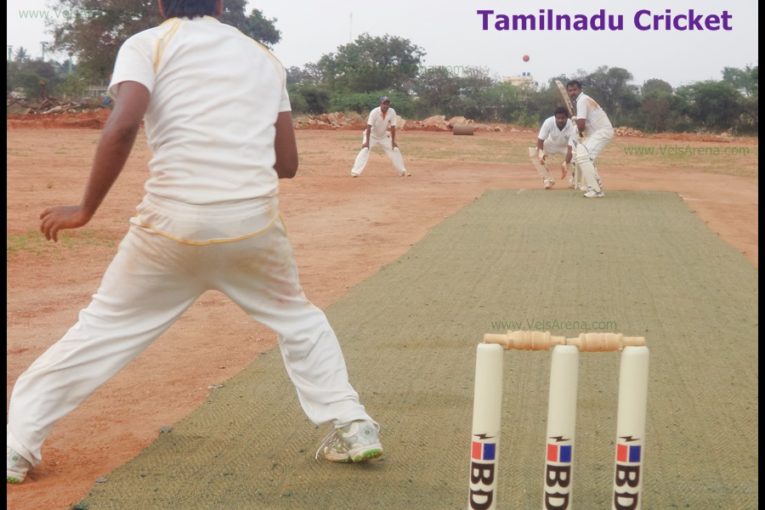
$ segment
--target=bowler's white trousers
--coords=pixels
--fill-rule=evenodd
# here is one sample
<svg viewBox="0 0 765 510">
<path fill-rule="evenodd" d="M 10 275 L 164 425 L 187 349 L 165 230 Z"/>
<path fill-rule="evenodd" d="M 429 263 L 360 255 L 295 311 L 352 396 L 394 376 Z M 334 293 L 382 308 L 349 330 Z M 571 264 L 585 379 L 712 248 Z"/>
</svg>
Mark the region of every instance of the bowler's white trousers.
<svg viewBox="0 0 765 510">
<path fill-rule="evenodd" d="M 370 136 L 369 147 L 362 148 L 356 158 L 351 173 L 354 175 L 360 175 L 363 171 L 368 161 L 371 149 L 378 145 L 382 146 L 386 154 L 399 174 L 406 173 L 402 155 L 399 149 L 392 147 L 392 138 L 388 132 L 384 138 L 378 138 L 374 136 Z M 362 138 L 364 143 L 366 140 L 366 133 L 365 131 Z"/>
<path fill-rule="evenodd" d="M 226 294 L 251 317 L 275 331 L 287 372 L 295 386 L 303 410 L 312 422 L 341 424 L 360 419 L 370 419 L 349 381 L 345 362 L 337 339 L 324 313 L 308 301 L 301 288 L 291 246 L 278 213 L 272 209 L 273 216 L 262 220 L 263 229 L 226 242 L 181 242 L 133 221 L 90 304 L 80 312 L 78 321 L 62 338 L 39 357 L 18 379 L 12 392 L 8 414 L 7 440 L 9 446 L 35 465 L 42 461 L 41 446 L 56 422 L 72 411 L 99 387 L 138 355 L 174 323 L 205 290 L 218 290 Z M 220 232 L 233 232 L 239 228 L 224 225 Z"/>
</svg>

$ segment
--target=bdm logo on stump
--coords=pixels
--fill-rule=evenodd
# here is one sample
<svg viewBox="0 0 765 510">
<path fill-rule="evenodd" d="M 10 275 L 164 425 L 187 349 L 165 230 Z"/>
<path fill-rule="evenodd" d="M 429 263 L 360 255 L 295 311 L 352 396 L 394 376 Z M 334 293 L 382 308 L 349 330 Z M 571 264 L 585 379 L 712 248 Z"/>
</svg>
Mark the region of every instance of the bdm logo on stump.
<svg viewBox="0 0 765 510">
<path fill-rule="evenodd" d="M 484 434 L 477 434 L 473 436 L 479 440 L 472 440 L 471 449 L 470 482 L 469 505 L 471 510 L 487 510 L 493 506 L 496 483 L 495 471 L 497 456 L 497 443 L 489 440 L 492 439 Z"/>
<path fill-rule="evenodd" d="M 616 449 L 616 465 L 614 487 L 613 508 L 617 510 L 632 510 L 639 508 L 640 502 L 641 445 L 618 442 Z M 631 436 L 622 438 L 625 441 L 636 441 L 636 438 Z"/>
<path fill-rule="evenodd" d="M 569 444 L 560 444 L 556 441 L 570 441 L 560 436 L 551 438 L 557 442 L 547 444 L 547 450 L 545 468 L 544 507 L 545 510 L 564 510 L 569 508 L 570 499 L 573 453 L 573 445 Z"/>
</svg>

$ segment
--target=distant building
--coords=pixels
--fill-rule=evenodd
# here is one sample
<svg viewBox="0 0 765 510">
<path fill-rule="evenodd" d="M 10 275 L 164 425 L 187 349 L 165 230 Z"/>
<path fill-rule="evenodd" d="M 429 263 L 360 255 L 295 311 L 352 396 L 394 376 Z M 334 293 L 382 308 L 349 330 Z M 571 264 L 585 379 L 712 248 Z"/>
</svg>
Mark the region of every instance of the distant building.
<svg viewBox="0 0 765 510">
<path fill-rule="evenodd" d="M 522 72 L 520 76 L 512 76 L 503 78 L 504 83 L 509 83 L 514 86 L 521 87 L 532 87 L 538 85 L 533 79 L 530 72 Z"/>
</svg>

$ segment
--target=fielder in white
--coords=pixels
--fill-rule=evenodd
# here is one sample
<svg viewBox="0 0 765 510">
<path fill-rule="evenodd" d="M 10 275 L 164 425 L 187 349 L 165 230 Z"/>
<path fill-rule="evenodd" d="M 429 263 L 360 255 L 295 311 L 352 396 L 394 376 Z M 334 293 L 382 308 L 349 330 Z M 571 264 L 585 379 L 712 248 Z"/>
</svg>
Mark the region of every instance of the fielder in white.
<svg viewBox="0 0 765 510">
<path fill-rule="evenodd" d="M 582 84 L 576 80 L 572 80 L 566 83 L 566 90 L 575 106 L 576 112 L 575 117 L 579 134 L 575 149 L 575 161 L 584 179 L 587 190 L 583 196 L 590 198 L 596 198 L 604 196 L 601 186 L 601 179 L 596 167 L 595 162 L 598 156 L 614 136 L 614 131 L 611 123 L 603 109 L 596 101 L 582 92 Z"/>
<path fill-rule="evenodd" d="M 370 151 L 375 145 L 380 145 L 392 162 L 395 169 L 400 176 L 410 176 L 404 165 L 403 158 L 396 142 L 396 111 L 390 107 L 390 98 L 383 96 L 380 101 L 380 105 L 372 110 L 369 115 L 367 125 L 362 137 L 362 147 L 355 160 L 351 173 L 352 177 L 360 176 L 368 162 Z"/>
<path fill-rule="evenodd" d="M 89 222 L 123 168 L 143 119 L 152 157 L 145 189 L 146 193 L 91 303 L 80 312 L 78 322 L 42 355 L 17 379 L 9 403 L 7 433 L 7 482 L 21 483 L 31 468 L 42 462 L 42 446 L 53 426 L 165 332 L 204 291 L 214 289 L 225 293 L 252 318 L 274 329 L 285 365 L 307 417 L 316 424 L 331 423 L 335 426 L 316 453 L 333 462 L 360 462 L 382 455 L 378 424 L 369 417 L 350 382 L 339 343 L 324 313 L 308 300 L 301 289 L 293 252 L 278 210 L 278 178 L 294 178 L 299 163 L 283 66 L 265 47 L 215 18 L 222 13 L 222 0 L 159 2 L 165 23 L 129 38 L 119 50 L 109 91 L 117 100 L 102 133 L 81 205 L 47 208 L 41 215 L 41 230 L 47 239 L 57 241 L 61 230 L 81 227 Z"/>
<path fill-rule="evenodd" d="M 529 147 L 529 158 L 543 180 L 544 189 L 550 189 L 556 182 L 547 169 L 546 160 L 548 155 L 563 155 L 561 166 L 561 179 L 566 177 L 568 166 L 572 160 L 573 155 L 572 148 L 572 138 L 575 134 L 575 128 L 568 116 L 567 110 L 563 107 L 559 107 L 554 111 L 554 115 L 546 119 L 543 123 L 538 134 L 536 147 Z"/>
</svg>

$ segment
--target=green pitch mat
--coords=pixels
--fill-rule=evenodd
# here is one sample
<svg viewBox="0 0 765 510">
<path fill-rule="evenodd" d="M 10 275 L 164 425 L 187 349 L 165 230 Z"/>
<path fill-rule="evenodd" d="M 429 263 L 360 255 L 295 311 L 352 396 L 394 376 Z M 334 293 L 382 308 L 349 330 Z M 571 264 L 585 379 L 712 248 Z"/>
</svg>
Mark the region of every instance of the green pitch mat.
<svg viewBox="0 0 765 510">
<path fill-rule="evenodd" d="M 366 465 L 333 465 L 314 461 L 315 450 L 328 428 L 312 426 L 303 415 L 277 351 L 266 354 L 211 395 L 208 401 L 130 462 L 107 476 L 80 504 L 90 509 L 304 509 L 458 510 L 466 507 L 475 346 L 485 332 L 540 328 L 572 336 L 584 329 L 617 331 L 647 337 L 651 351 L 643 509 L 757 508 L 757 271 L 742 256 L 705 227 L 676 194 L 659 192 L 609 192 L 605 199 L 586 200 L 574 192 L 491 191 L 436 227 L 407 253 L 359 285 L 326 311 L 341 340 L 352 380 L 369 412 L 381 423 L 386 457 Z M 542 494 L 549 352 L 508 353 L 505 360 L 505 392 L 498 495 L 502 508 L 539 508 Z M 595 353 L 581 355 L 573 503 L 577 508 L 608 508 L 612 478 L 618 367 L 618 353 Z"/>
</svg>

